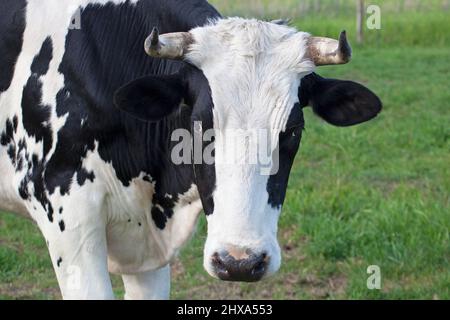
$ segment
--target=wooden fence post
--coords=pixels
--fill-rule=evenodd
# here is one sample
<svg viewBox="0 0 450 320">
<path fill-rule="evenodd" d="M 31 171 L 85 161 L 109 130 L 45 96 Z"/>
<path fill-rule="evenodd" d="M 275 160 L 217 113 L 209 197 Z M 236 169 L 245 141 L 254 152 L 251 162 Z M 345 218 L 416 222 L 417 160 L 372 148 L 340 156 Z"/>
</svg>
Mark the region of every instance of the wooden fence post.
<svg viewBox="0 0 450 320">
<path fill-rule="evenodd" d="M 365 8 L 364 4 L 364 0 L 357 0 L 357 42 L 361 44 L 363 41 L 363 34 L 364 26 L 363 26 L 365 14 L 364 10 Z"/>
</svg>

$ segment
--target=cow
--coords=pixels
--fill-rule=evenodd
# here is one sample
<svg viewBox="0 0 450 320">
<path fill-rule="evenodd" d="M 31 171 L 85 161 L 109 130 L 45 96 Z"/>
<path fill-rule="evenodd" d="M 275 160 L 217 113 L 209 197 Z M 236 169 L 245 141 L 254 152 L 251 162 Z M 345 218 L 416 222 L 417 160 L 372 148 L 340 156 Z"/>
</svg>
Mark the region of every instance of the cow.
<svg viewBox="0 0 450 320">
<path fill-rule="evenodd" d="M 344 31 L 337 40 L 312 36 L 279 21 L 269 22 L 252 19 L 224 18 L 205 0 L 1 0 L 0 12 L 0 209 L 22 215 L 34 220 L 45 239 L 63 299 L 114 299 L 109 272 L 122 275 L 126 299 L 167 299 L 170 291 L 170 263 L 193 233 L 202 209 L 206 215 L 208 234 L 204 249 L 204 267 L 211 276 L 226 281 L 258 281 L 275 273 L 280 268 L 281 258 L 277 237 L 277 223 L 284 200 L 290 171 L 299 147 L 304 125 L 303 108 L 311 106 L 316 115 L 335 126 L 351 126 L 373 119 L 383 109 L 380 99 L 370 90 L 355 82 L 323 78 L 315 73 L 316 67 L 348 63 L 352 53 Z M 231 144 L 227 138 L 231 132 L 240 129 L 266 130 L 270 139 L 270 157 L 277 158 L 277 169 L 263 174 L 258 163 L 228 163 L 223 160 L 237 144 L 245 151 L 259 143 L 238 134 Z M 172 151 L 179 141 L 172 139 L 176 129 L 191 133 L 194 138 L 209 130 L 219 133 L 208 141 L 200 141 L 200 152 L 212 146 L 214 161 L 173 162 Z"/>
</svg>

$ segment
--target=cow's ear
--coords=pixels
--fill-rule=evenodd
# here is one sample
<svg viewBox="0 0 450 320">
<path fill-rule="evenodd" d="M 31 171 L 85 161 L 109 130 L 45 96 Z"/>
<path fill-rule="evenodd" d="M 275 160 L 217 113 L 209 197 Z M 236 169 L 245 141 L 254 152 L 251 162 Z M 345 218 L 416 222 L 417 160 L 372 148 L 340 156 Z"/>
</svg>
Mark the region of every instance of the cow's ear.
<svg viewBox="0 0 450 320">
<path fill-rule="evenodd" d="M 382 104 L 379 98 L 371 91 L 365 87 L 357 83 L 350 81 L 344 81 L 332 79 L 325 79 L 313 73 L 302 79 L 299 95 L 301 106 L 311 106 L 316 114 L 331 124 L 338 126 L 349 126 L 354 125 L 371 120 L 378 115 L 382 108 Z"/>
<path fill-rule="evenodd" d="M 148 121 L 158 121 L 168 116 L 178 109 L 184 97 L 184 87 L 183 82 L 178 75 L 172 75 L 168 76 L 147 76 L 133 81 L 117 90 L 114 96 L 114 102 L 117 107 L 136 118 Z"/>
</svg>

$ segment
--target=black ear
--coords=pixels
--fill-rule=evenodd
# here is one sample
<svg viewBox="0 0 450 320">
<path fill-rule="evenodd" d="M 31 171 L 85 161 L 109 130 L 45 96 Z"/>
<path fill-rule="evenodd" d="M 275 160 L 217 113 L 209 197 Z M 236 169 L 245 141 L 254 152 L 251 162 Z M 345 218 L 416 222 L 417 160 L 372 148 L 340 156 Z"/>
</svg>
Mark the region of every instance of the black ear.
<svg viewBox="0 0 450 320">
<path fill-rule="evenodd" d="M 357 83 L 350 81 L 344 81 L 332 79 L 325 79 L 313 73 L 303 78 L 299 92 L 300 103 L 302 107 L 309 105 L 313 107 L 314 112 L 323 119 L 332 124 L 338 126 L 350 126 L 371 120 L 378 115 L 382 108 L 382 103 L 378 97 L 371 91 L 365 87 Z"/>
<path fill-rule="evenodd" d="M 179 108 L 184 96 L 184 87 L 183 82 L 178 75 L 172 75 L 168 76 L 147 76 L 133 81 L 116 91 L 114 98 L 114 103 L 118 108 L 139 119 L 149 121 L 158 121 L 169 115 Z"/>
</svg>

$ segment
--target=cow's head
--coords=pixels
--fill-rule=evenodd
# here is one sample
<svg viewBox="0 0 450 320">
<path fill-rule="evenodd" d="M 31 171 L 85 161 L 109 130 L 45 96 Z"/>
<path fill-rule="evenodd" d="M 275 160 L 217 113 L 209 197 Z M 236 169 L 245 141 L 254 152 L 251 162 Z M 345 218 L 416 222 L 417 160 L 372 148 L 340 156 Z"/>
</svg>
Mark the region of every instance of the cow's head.
<svg viewBox="0 0 450 320">
<path fill-rule="evenodd" d="M 304 125 L 302 109 L 309 104 L 317 115 L 334 125 L 347 127 L 373 119 L 381 111 L 381 101 L 370 91 L 355 82 L 325 79 L 313 74 L 316 66 L 347 63 L 352 53 L 344 32 L 338 40 L 314 37 L 282 24 L 236 18 L 215 21 L 207 26 L 194 29 L 189 32 L 159 35 L 156 28 L 145 42 L 145 51 L 153 57 L 183 60 L 194 67 L 187 67 L 172 76 L 150 76 L 134 81 L 118 91 L 114 100 L 119 107 L 137 117 L 151 121 L 157 121 L 172 113 L 185 103 L 191 107 L 192 132 L 204 131 L 212 128 L 216 129 L 215 150 L 215 165 L 199 164 L 194 165 L 196 181 L 208 222 L 208 234 L 204 254 L 204 266 L 210 274 L 223 280 L 256 281 L 277 271 L 280 265 L 280 251 L 277 239 L 277 223 L 285 196 L 290 170 L 299 147 Z M 261 162 L 246 161 L 250 150 L 258 150 L 265 144 L 273 160 L 270 175 L 263 171 Z M 246 130 L 266 132 L 266 140 L 250 138 L 245 134 Z M 239 162 L 230 162 L 227 156 L 236 153 L 237 146 Z M 197 120 L 203 125 L 199 129 Z"/>
</svg>

